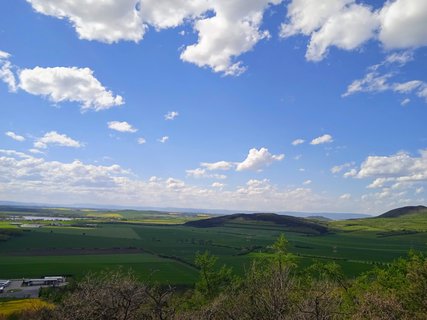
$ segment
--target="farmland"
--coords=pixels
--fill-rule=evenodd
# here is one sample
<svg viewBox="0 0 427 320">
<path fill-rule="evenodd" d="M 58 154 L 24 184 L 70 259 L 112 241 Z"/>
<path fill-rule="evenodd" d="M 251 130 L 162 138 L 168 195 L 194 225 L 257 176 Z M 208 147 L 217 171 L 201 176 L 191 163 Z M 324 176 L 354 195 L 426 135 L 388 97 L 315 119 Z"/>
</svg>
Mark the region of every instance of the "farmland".
<svg viewBox="0 0 427 320">
<path fill-rule="evenodd" d="M 206 250 L 219 257 L 219 262 L 233 267 L 236 272 L 242 273 L 251 260 L 265 255 L 266 249 L 281 233 L 285 233 L 290 245 L 289 250 L 296 255 L 300 266 L 308 266 L 315 259 L 334 261 L 340 264 L 347 276 L 355 276 L 370 269 L 375 265 L 387 264 L 392 260 L 404 255 L 411 249 L 426 251 L 427 230 L 420 227 L 426 216 L 416 216 L 417 223 L 410 225 L 410 217 L 365 219 L 328 222 L 323 222 L 314 228 L 312 222 L 297 227 L 265 221 L 247 220 L 244 216 L 234 220 L 228 219 L 213 227 L 198 227 L 196 222 L 202 218 L 195 215 L 171 214 L 156 212 L 144 212 L 130 211 L 110 212 L 76 211 L 64 209 L 43 209 L 44 212 L 27 210 L 22 211 L 12 210 L 3 211 L 0 215 L 4 219 L 0 224 L 0 230 L 18 230 L 20 233 L 0 242 L 0 278 L 16 278 L 63 274 L 78 278 L 90 271 L 96 271 L 120 266 L 133 269 L 141 279 L 178 285 L 191 285 L 197 279 L 198 271 L 193 264 L 195 254 Z M 70 217 L 74 219 L 65 221 L 33 220 L 31 224 L 39 224 L 41 228 L 20 228 L 23 215 L 32 215 L 37 216 Z M 10 216 L 18 217 L 13 220 L 4 220 Z M 374 221 L 371 227 L 367 221 Z"/>
</svg>

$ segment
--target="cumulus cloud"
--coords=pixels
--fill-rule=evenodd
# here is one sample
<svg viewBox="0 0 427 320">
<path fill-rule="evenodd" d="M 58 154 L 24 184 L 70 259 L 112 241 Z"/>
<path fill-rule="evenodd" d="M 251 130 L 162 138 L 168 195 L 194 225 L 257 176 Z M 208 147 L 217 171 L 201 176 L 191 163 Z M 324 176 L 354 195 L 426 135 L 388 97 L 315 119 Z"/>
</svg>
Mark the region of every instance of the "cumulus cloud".
<svg viewBox="0 0 427 320">
<path fill-rule="evenodd" d="M 24 136 L 19 135 L 11 131 L 9 131 L 5 133 L 5 135 L 11 138 L 16 141 L 22 142 L 26 140 Z"/>
<path fill-rule="evenodd" d="M 297 139 L 293 141 L 292 144 L 294 146 L 296 146 L 304 143 L 306 141 L 303 139 Z"/>
<path fill-rule="evenodd" d="M 150 25 L 159 30 L 176 27 L 188 21 L 192 22 L 194 29 L 198 34 L 198 42 L 185 48 L 181 55 L 181 59 L 228 75 L 237 75 L 245 70 L 240 61 L 235 61 L 236 57 L 252 49 L 258 41 L 269 37 L 268 31 L 260 30 L 264 11 L 271 5 L 279 4 L 283 0 L 258 0 L 254 1 L 238 0 L 231 1 L 225 0 L 212 1 L 208 0 L 125 0 L 120 2 L 109 0 L 101 2 L 85 0 L 27 0 L 38 13 L 69 20 L 81 39 L 102 41 L 100 42 L 111 43 L 123 40 L 139 42 L 142 38 Z"/>
<path fill-rule="evenodd" d="M 19 88 L 31 94 L 44 96 L 54 103 L 59 103 L 65 101 L 76 102 L 81 103 L 82 110 L 92 109 L 96 111 L 108 109 L 112 107 L 124 104 L 123 98 L 119 95 L 114 96 L 112 92 L 106 89 L 94 76 L 92 70 L 88 68 L 66 67 L 58 67 L 48 68 L 36 67 L 33 69 L 23 69 L 19 74 L 20 83 Z"/>
<path fill-rule="evenodd" d="M 205 178 L 222 179 L 226 179 L 227 177 L 226 175 L 220 174 L 213 174 L 206 171 L 208 170 L 201 168 L 198 168 L 194 169 L 186 170 L 186 172 L 187 176 L 195 178 Z"/>
<path fill-rule="evenodd" d="M 287 16 L 288 22 L 281 25 L 281 36 L 284 38 L 302 33 L 311 38 L 306 55 L 307 60 L 317 61 L 322 60 L 327 54 L 329 47 L 334 46 L 347 50 L 352 50 L 358 47 L 374 36 L 375 31 L 379 25 L 379 20 L 377 14 L 373 12 L 371 7 L 362 4 L 358 4 L 353 0 L 338 0 L 324 1 L 320 3 L 316 0 L 293 0 L 288 6 Z"/>
<path fill-rule="evenodd" d="M 116 42 L 121 40 L 138 41 L 142 39 L 147 26 L 143 24 L 141 16 L 136 6 L 139 1 L 131 0 L 123 0 L 119 1 L 111 0 L 102 1 L 80 0 L 27 0 L 32 6 L 36 12 L 61 19 L 66 19 L 70 21 L 78 34 L 80 39 L 91 40 L 95 40 L 108 43 Z"/>
<path fill-rule="evenodd" d="M 218 182 L 213 182 L 211 186 L 215 188 L 222 188 L 226 185 L 225 184 Z"/>
<path fill-rule="evenodd" d="M 185 48 L 181 55 L 181 60 L 193 63 L 201 67 L 209 67 L 215 72 L 219 72 L 229 75 L 238 75 L 246 70 L 241 61 L 236 62 L 234 58 L 250 50 L 261 40 L 269 37 L 269 32 L 260 30 L 264 11 L 272 4 L 279 4 L 283 0 L 258 0 L 254 1 L 238 0 L 233 1 L 223 0 L 218 0 L 210 2 L 214 15 L 197 20 L 194 24 L 194 28 L 198 34 L 198 42 Z"/>
<path fill-rule="evenodd" d="M 249 150 L 247 158 L 242 162 L 237 164 L 236 171 L 253 170 L 261 170 L 265 166 L 269 165 L 276 161 L 281 161 L 285 158 L 284 154 L 273 155 L 269 152 L 267 148 L 261 148 L 259 149 L 253 148 Z"/>
<path fill-rule="evenodd" d="M 0 80 L 7 84 L 10 92 L 16 92 L 17 88 L 17 85 L 15 76 L 13 72 L 12 71 L 12 65 L 9 59 L 11 55 L 8 53 L 0 50 Z"/>
<path fill-rule="evenodd" d="M 216 170 L 223 170 L 225 171 L 234 169 L 236 171 L 242 171 L 247 170 L 260 171 L 263 167 L 268 166 L 274 162 L 283 160 L 285 156 L 284 154 L 279 154 L 277 155 L 271 154 L 267 148 L 261 148 L 259 149 L 253 148 L 249 150 L 246 159 L 241 162 L 220 161 L 212 163 L 203 162 L 200 164 L 203 169 L 199 170 L 207 170 L 211 171 Z"/>
<path fill-rule="evenodd" d="M 179 114 L 179 113 L 175 111 L 170 111 L 172 112 L 169 112 L 164 116 L 165 120 L 174 120 Z"/>
<path fill-rule="evenodd" d="M 339 198 L 342 200 L 350 200 L 352 198 L 351 194 L 347 193 L 346 194 L 342 194 Z"/>
<path fill-rule="evenodd" d="M 68 163 L 64 163 L 56 161 L 49 161 L 29 155 L 16 153 L 12 154 L 6 150 L 0 150 L 0 176 L 2 176 L 0 183 L 0 187 L 5 186 L 11 188 L 10 193 L 19 193 L 28 192 L 29 196 L 37 198 L 44 194 L 48 197 L 58 193 L 65 195 L 70 192 L 76 195 L 86 192 L 100 191 L 106 188 L 111 188 L 118 185 L 120 177 L 124 177 L 129 173 L 118 165 L 106 166 L 100 166 L 85 164 L 78 160 Z"/>
<path fill-rule="evenodd" d="M 325 134 L 323 135 L 313 139 L 310 143 L 312 145 L 318 145 L 322 144 L 331 143 L 333 142 L 333 140 L 332 136 L 328 134 Z"/>
<path fill-rule="evenodd" d="M 355 163 L 353 162 L 349 162 L 351 163 L 343 163 L 345 164 L 335 166 L 330 169 L 331 173 L 335 174 L 339 173 L 343 170 L 350 167 L 354 166 Z"/>
<path fill-rule="evenodd" d="M 380 13 L 381 27 L 379 35 L 380 40 L 386 48 L 390 49 L 401 48 L 414 48 L 427 45 L 427 1 L 411 0 L 387 1 Z"/>
<path fill-rule="evenodd" d="M 42 137 L 38 138 L 34 143 L 34 147 L 40 149 L 45 149 L 50 145 L 66 147 L 79 148 L 83 146 L 83 144 L 82 143 L 71 138 L 64 134 L 60 134 L 55 131 L 51 131 L 47 133 Z"/>
<path fill-rule="evenodd" d="M 234 164 L 230 162 L 224 161 L 218 161 L 220 162 L 208 163 L 204 162 L 200 164 L 200 165 L 208 170 L 229 170 L 233 168 L 234 166 Z"/>
<path fill-rule="evenodd" d="M 359 179 L 372 179 L 371 183 L 366 187 L 371 189 L 386 188 L 391 188 L 395 189 L 404 187 L 409 188 L 422 183 L 427 183 L 427 150 L 421 150 L 418 156 L 412 156 L 406 152 L 401 152 L 388 156 L 370 156 L 366 158 L 357 170 L 354 170 L 352 176 Z"/>
<path fill-rule="evenodd" d="M 292 0 L 288 6 L 287 15 L 287 21 L 281 25 L 281 36 L 284 38 L 300 34 L 310 37 L 306 58 L 313 61 L 318 61 L 324 59 L 330 47 L 334 46 L 346 50 L 353 50 L 358 48 L 370 39 L 379 40 L 386 49 L 411 49 L 427 45 L 427 5 L 424 1 L 414 0 L 404 0 L 386 1 L 382 8 L 377 9 L 353 0 L 330 0 L 321 2 L 316 0 Z"/>
<path fill-rule="evenodd" d="M 312 182 L 312 180 L 305 180 L 303 183 L 303 185 L 310 185 Z"/>
<path fill-rule="evenodd" d="M 241 186 L 224 189 L 221 182 L 214 182 L 208 187 L 187 184 L 182 180 L 171 177 L 166 178 L 152 177 L 146 180 L 138 178 L 136 175 L 116 164 L 109 166 L 95 165 L 76 160 L 70 162 L 48 161 L 42 158 L 11 150 L 0 150 L 0 192 L 4 197 L 12 201 L 51 202 L 54 198 L 56 203 L 97 203 L 105 205 L 148 206 L 169 206 L 173 207 L 226 208 L 237 210 L 266 211 L 332 211 L 355 210 L 372 212 L 372 210 L 383 211 L 388 208 L 397 202 L 402 203 L 409 200 L 397 194 L 401 192 L 391 188 L 387 191 L 381 192 L 390 194 L 377 203 L 378 195 L 366 195 L 359 201 L 350 204 L 346 201 L 338 201 L 340 196 L 328 196 L 324 193 L 317 193 L 307 187 L 289 188 L 279 187 L 273 184 L 267 179 L 249 179 L 245 184 Z"/>
<path fill-rule="evenodd" d="M 164 136 L 160 138 L 157 140 L 161 143 L 166 143 L 169 139 L 169 137 L 168 136 Z"/>
<path fill-rule="evenodd" d="M 41 151 L 41 150 L 33 148 L 32 148 L 28 150 L 30 153 L 37 154 L 43 154 L 45 153 Z"/>
<path fill-rule="evenodd" d="M 137 143 L 140 144 L 145 144 L 146 143 L 146 139 L 142 137 L 141 137 L 137 139 Z"/>
<path fill-rule="evenodd" d="M 132 125 L 125 121 L 122 122 L 118 121 L 111 121 L 106 124 L 108 124 L 108 128 L 116 131 L 123 132 L 134 133 L 138 131 L 138 129 L 134 128 Z"/>
</svg>

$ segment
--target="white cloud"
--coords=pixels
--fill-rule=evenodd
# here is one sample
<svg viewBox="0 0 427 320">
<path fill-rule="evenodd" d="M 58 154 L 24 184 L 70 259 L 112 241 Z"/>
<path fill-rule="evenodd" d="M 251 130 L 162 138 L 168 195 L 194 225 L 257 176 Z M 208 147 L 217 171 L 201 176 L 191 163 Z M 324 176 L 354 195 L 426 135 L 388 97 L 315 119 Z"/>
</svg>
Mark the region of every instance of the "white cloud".
<svg viewBox="0 0 427 320">
<path fill-rule="evenodd" d="M 288 21 L 281 26 L 281 36 L 285 38 L 298 34 L 302 34 L 310 37 L 306 58 L 315 61 L 322 60 L 327 54 L 329 47 L 334 46 L 346 50 L 354 50 L 370 39 L 379 40 L 386 49 L 411 49 L 427 45 L 427 2 L 417 0 L 402 0 L 386 1 L 382 8 L 376 10 L 371 7 L 352 0 L 330 0 L 326 1 L 310 0 L 292 0 L 288 6 L 287 15 Z"/>
<path fill-rule="evenodd" d="M 160 138 L 157 140 L 161 143 L 166 143 L 169 139 L 169 137 L 168 136 L 164 136 Z"/>
<path fill-rule="evenodd" d="M 402 52 L 396 52 L 388 55 L 385 60 L 385 63 L 392 64 L 396 63 L 402 66 L 408 63 L 409 62 L 414 60 L 414 56 L 412 51 L 404 51 Z"/>
<path fill-rule="evenodd" d="M 134 133 L 138 131 L 139 130 L 135 128 L 127 122 L 125 121 L 122 122 L 118 121 L 111 121 L 106 124 L 108 124 L 108 128 L 116 131 L 123 132 Z"/>
<path fill-rule="evenodd" d="M 213 182 L 211 186 L 215 188 L 222 188 L 226 185 L 225 184 L 218 182 Z"/>
<path fill-rule="evenodd" d="M 317 61 L 322 60 L 327 54 L 329 47 L 334 46 L 342 49 L 349 50 L 355 49 L 374 36 L 375 31 L 379 25 L 379 20 L 376 13 L 372 12 L 371 8 L 365 5 L 360 4 L 356 4 L 354 0 L 334 0 L 324 1 L 320 3 L 316 0 L 293 0 L 288 6 L 287 16 L 288 22 L 281 25 L 281 36 L 285 38 L 291 36 L 296 35 L 300 33 L 311 37 L 306 56 L 307 60 Z"/>
<path fill-rule="evenodd" d="M 390 73 L 382 75 L 375 71 L 367 73 L 363 79 L 356 80 L 351 83 L 348 87 L 346 92 L 341 96 L 346 97 L 358 92 L 381 92 L 391 89 L 389 84 L 387 81 L 393 76 Z"/>
<path fill-rule="evenodd" d="M 204 162 L 200 164 L 200 165 L 208 170 L 229 170 L 233 168 L 234 166 L 234 164 L 230 162 L 224 161 L 220 161 L 218 162 L 212 163 L 208 163 Z"/>
<path fill-rule="evenodd" d="M 375 70 L 367 73 L 363 79 L 354 80 L 347 88 L 346 92 L 341 97 L 347 97 L 356 93 L 362 92 L 371 93 L 377 93 L 381 92 L 390 91 L 402 94 L 409 94 L 414 92 L 419 98 L 424 98 L 427 103 L 427 83 L 419 80 L 413 80 L 400 83 L 401 82 L 394 82 L 388 81 L 396 74 L 389 72 L 391 73 L 381 74 L 377 69 L 378 67 L 383 65 L 383 63 L 373 66 Z M 372 67 L 369 69 L 373 69 Z"/>
<path fill-rule="evenodd" d="M 254 1 L 238 0 L 231 1 L 225 0 L 130 0 L 124 0 L 120 1 L 108 0 L 100 2 L 87 0 L 27 0 L 37 12 L 61 19 L 68 19 L 72 24 L 81 39 L 95 40 L 107 43 L 111 43 L 123 40 L 137 42 L 142 39 L 149 25 L 158 30 L 177 27 L 188 21 L 192 23 L 194 29 L 198 34 L 198 43 L 185 47 L 180 59 L 229 75 L 237 75 L 245 70 L 240 61 L 234 61 L 236 57 L 252 49 L 259 40 L 270 37 L 268 32 L 260 30 L 264 11 L 271 5 L 279 4 L 283 0 L 258 0 Z"/>
<path fill-rule="evenodd" d="M 345 178 L 354 177 L 357 175 L 357 170 L 353 168 L 353 169 L 350 170 L 344 173 L 343 177 Z"/>
<path fill-rule="evenodd" d="M 306 141 L 303 139 L 297 139 L 293 141 L 292 144 L 294 146 L 296 146 L 304 143 Z"/>
<path fill-rule="evenodd" d="M 11 131 L 9 131 L 5 133 L 5 135 L 13 139 L 14 140 L 21 142 L 25 141 L 26 140 L 24 136 L 19 135 Z"/>
<path fill-rule="evenodd" d="M 30 152 L 34 154 L 43 154 L 45 153 L 41 151 L 38 149 L 32 148 L 28 150 Z"/>
<path fill-rule="evenodd" d="M 395 91 L 401 93 L 409 93 L 415 90 L 424 84 L 422 83 L 424 82 L 417 80 L 411 80 L 413 81 L 409 81 L 402 83 L 398 83 L 394 84 L 393 91 Z"/>
<path fill-rule="evenodd" d="M 329 20 L 323 25 L 321 29 L 312 34 L 310 43 L 306 54 L 307 60 L 320 61 L 328 54 L 328 47 L 335 46 L 341 49 L 350 50 L 354 50 L 373 37 L 375 29 L 378 27 L 378 20 L 376 14 L 372 13 L 369 7 L 353 4 L 337 14 L 329 18 Z"/>
<path fill-rule="evenodd" d="M 153 177 L 146 180 L 138 179 L 135 174 L 117 165 L 105 166 L 89 164 L 76 160 L 70 162 L 50 161 L 13 150 L 0 150 L 0 191 L 3 197 L 13 201 L 40 202 L 52 203 L 52 198 L 58 204 L 89 203 L 108 205 L 170 207 L 219 209 L 224 208 L 236 210 L 267 211 L 324 211 L 335 212 L 352 210 L 352 212 L 380 212 L 392 207 L 397 203 L 406 203 L 410 200 L 401 191 L 391 190 L 381 190 L 381 194 L 365 195 L 359 202 L 340 201 L 340 195 L 328 196 L 324 193 L 317 193 L 309 188 L 279 188 L 267 179 L 251 179 L 242 186 L 224 189 L 221 182 L 214 182 L 208 187 L 187 184 L 183 181 L 172 177 L 167 178 Z"/>
<path fill-rule="evenodd" d="M 194 22 L 194 28 L 198 35 L 198 42 L 185 48 L 181 55 L 181 60 L 193 63 L 200 67 L 209 67 L 215 72 L 223 73 L 226 75 L 238 75 L 246 70 L 241 61 L 235 61 L 235 57 L 250 50 L 261 40 L 269 37 L 269 32 L 260 30 L 264 12 L 270 4 L 279 4 L 283 0 L 258 0 L 254 1 L 240 0 L 228 1 L 230 0 L 218 0 L 210 2 L 210 8 L 215 15 L 203 18 Z"/>
<path fill-rule="evenodd" d="M 172 112 L 169 112 L 164 116 L 165 120 L 174 120 L 179 114 L 179 113 L 175 111 L 170 111 Z"/>
<path fill-rule="evenodd" d="M 350 200 L 352 198 L 351 194 L 347 193 L 346 194 L 342 194 L 339 198 L 342 200 Z"/>
<path fill-rule="evenodd" d="M 134 0 L 122 0 L 118 1 L 112 0 L 99 1 L 85 0 L 27 0 L 37 12 L 47 15 L 62 19 L 66 18 L 70 21 L 78 34 L 80 39 L 92 40 L 96 40 L 108 43 L 116 42 L 121 40 L 138 41 L 142 39 L 146 29 L 146 27 L 142 22 L 141 16 L 137 9 L 136 5 L 138 1 Z"/>
<path fill-rule="evenodd" d="M 111 43 L 121 41 L 132 41 L 137 42 L 143 39 L 145 33 L 150 25 L 154 26 L 158 30 L 176 27 L 184 23 L 186 19 L 193 19 L 199 16 L 211 7 L 210 1 L 206 0 L 123 0 L 119 1 L 109 0 L 102 1 L 78 0 L 27 0 L 37 12 L 61 19 L 65 18 L 70 21 L 81 39 L 91 40 L 95 40 L 107 43 Z"/>
<path fill-rule="evenodd" d="M 267 148 L 260 148 L 258 151 L 255 147 L 249 150 L 247 158 L 242 162 L 237 164 L 236 171 L 251 170 L 260 170 L 262 167 L 267 166 L 276 161 L 281 161 L 285 158 L 284 154 L 273 155 L 269 152 Z"/>
<path fill-rule="evenodd" d="M 8 60 L 11 56 L 8 52 L 2 51 L 0 49 L 0 60 Z"/>
<path fill-rule="evenodd" d="M 414 48 L 427 45 L 427 2 L 418 0 L 396 0 L 396 1 L 387 1 L 380 13 L 381 25 L 381 29 L 379 35 L 379 39 L 387 49 L 402 48 Z"/>
<path fill-rule="evenodd" d="M 12 56 L 8 53 L 0 50 L 0 80 L 6 83 L 10 92 L 16 92 L 17 89 L 17 85 L 15 76 L 12 71 L 12 65 L 8 59 Z"/>
<path fill-rule="evenodd" d="M 206 169 L 200 168 L 195 168 L 197 169 L 186 170 L 186 172 L 187 176 L 195 178 L 207 178 L 222 179 L 226 179 L 227 177 L 226 175 L 220 174 L 214 174 L 208 173 Z"/>
<path fill-rule="evenodd" d="M 406 99 L 402 100 L 401 105 L 404 106 L 408 105 L 411 101 L 409 98 L 404 98 Z"/>
<path fill-rule="evenodd" d="M 93 75 L 93 71 L 89 68 L 65 67 L 61 67 L 45 68 L 37 67 L 33 69 L 23 69 L 19 74 L 20 83 L 19 87 L 23 90 L 31 94 L 44 96 L 55 103 L 66 101 L 77 102 L 81 103 L 82 110 L 92 109 L 96 111 L 102 110 L 121 105 L 124 103 L 123 98 L 119 95 L 114 96 L 112 92 L 107 90 Z"/>
<path fill-rule="evenodd" d="M 339 173 L 346 168 L 348 168 L 354 165 L 354 162 L 349 162 L 351 163 L 343 163 L 345 164 L 335 166 L 330 169 L 331 173 L 335 174 Z"/>
<path fill-rule="evenodd" d="M 140 144 L 145 144 L 146 143 L 146 139 L 142 137 L 141 137 L 137 139 L 137 143 Z"/>
<path fill-rule="evenodd" d="M 388 156 L 368 156 L 361 165 L 359 169 L 354 171 L 352 177 L 362 179 L 373 179 L 371 183 L 366 187 L 371 189 L 386 188 L 392 187 L 393 189 L 402 188 L 412 188 L 421 183 L 427 183 L 427 150 L 420 150 L 420 156 L 415 157 L 405 152 L 401 152 Z"/>
<path fill-rule="evenodd" d="M 42 137 L 37 139 L 34 143 L 34 147 L 40 149 L 45 149 L 50 145 L 51 145 L 66 147 L 80 148 L 84 145 L 82 143 L 71 138 L 64 134 L 60 134 L 55 131 L 51 131 L 47 133 Z"/>
<path fill-rule="evenodd" d="M 303 182 L 303 185 L 310 185 L 312 182 L 312 180 L 307 180 Z"/>
<path fill-rule="evenodd" d="M 328 134 L 325 134 L 323 135 L 313 139 L 310 143 L 312 145 L 318 145 L 328 143 L 332 143 L 333 141 L 333 140 L 332 136 Z"/>
<path fill-rule="evenodd" d="M 193 20 L 201 15 L 211 7 L 211 1 L 205 0 L 194 0 L 190 1 L 186 0 L 141 0 L 140 5 L 140 13 L 143 20 L 147 23 L 154 26 L 157 30 L 176 27 L 184 23 L 187 18 Z"/>
</svg>

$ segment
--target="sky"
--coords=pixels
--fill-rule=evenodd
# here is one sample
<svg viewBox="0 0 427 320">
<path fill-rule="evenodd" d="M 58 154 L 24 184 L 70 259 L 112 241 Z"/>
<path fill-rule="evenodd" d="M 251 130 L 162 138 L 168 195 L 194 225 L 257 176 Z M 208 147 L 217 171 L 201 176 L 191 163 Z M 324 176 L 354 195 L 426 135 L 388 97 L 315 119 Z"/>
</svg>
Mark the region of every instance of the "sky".
<svg viewBox="0 0 427 320">
<path fill-rule="evenodd" d="M 427 0 L 323 0 L 121 0 L 9 0 L 0 2 L 0 200 L 68 205 L 82 204 L 268 211 L 355 212 L 378 214 L 399 206 L 426 204 L 427 194 L 427 27 Z"/>
</svg>

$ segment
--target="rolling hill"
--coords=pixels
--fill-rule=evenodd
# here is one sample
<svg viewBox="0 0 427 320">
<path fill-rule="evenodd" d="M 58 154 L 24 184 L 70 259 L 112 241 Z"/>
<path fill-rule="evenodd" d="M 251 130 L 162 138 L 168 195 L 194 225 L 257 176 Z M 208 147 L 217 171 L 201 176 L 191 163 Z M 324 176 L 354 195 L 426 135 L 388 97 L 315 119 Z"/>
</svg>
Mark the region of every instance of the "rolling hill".
<svg viewBox="0 0 427 320">
<path fill-rule="evenodd" d="M 418 206 L 408 206 L 395 209 L 389 211 L 377 217 L 378 218 L 393 218 L 409 216 L 421 214 L 426 216 L 427 219 L 427 207 L 420 205 Z"/>
<path fill-rule="evenodd" d="M 405 207 L 397 208 L 386 212 L 376 217 L 359 219 L 353 219 L 342 221 L 334 221 L 329 223 L 329 226 L 334 229 L 338 229 L 346 231 L 372 231 L 377 232 L 392 231 L 396 233 L 396 234 L 412 232 L 427 232 L 427 207 L 423 206 L 409 206 Z"/>
<path fill-rule="evenodd" d="M 275 213 L 262 213 L 246 214 L 238 213 L 236 214 L 228 215 L 193 221 L 189 221 L 183 225 L 200 228 L 205 228 L 225 226 L 229 226 L 232 224 L 244 225 L 261 227 L 264 226 L 273 226 L 282 230 L 312 234 L 325 234 L 329 232 L 328 227 L 322 224 L 311 221 L 301 218 L 290 216 L 274 214 Z"/>
</svg>

